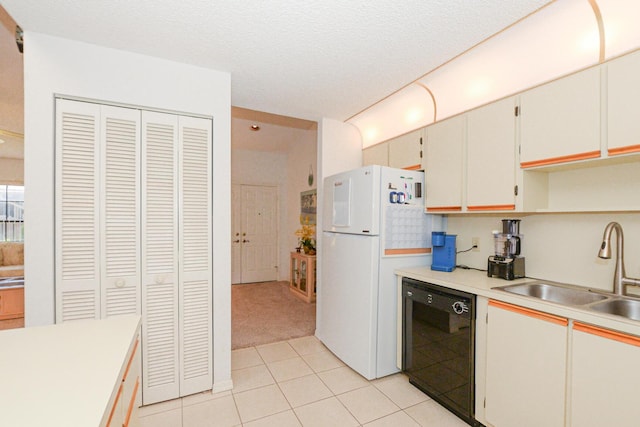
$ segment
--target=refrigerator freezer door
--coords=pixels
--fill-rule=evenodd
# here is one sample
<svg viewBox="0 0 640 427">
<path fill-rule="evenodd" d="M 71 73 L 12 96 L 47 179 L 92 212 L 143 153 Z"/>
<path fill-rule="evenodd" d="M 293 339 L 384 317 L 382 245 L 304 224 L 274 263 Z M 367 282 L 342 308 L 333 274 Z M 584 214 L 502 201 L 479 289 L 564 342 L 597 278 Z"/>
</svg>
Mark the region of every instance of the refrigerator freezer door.
<svg viewBox="0 0 640 427">
<path fill-rule="evenodd" d="M 354 170 L 334 175 L 326 178 L 324 182 L 323 200 L 324 204 L 323 215 L 323 230 L 341 233 L 372 235 L 378 235 L 380 231 L 380 166 L 368 166 Z"/>
<path fill-rule="evenodd" d="M 371 379 L 376 378 L 377 317 L 378 297 L 379 237 L 324 232 L 322 244 L 322 282 L 318 297 L 318 315 L 319 325 L 318 336 L 329 349 L 346 364 L 366 378 Z"/>
</svg>

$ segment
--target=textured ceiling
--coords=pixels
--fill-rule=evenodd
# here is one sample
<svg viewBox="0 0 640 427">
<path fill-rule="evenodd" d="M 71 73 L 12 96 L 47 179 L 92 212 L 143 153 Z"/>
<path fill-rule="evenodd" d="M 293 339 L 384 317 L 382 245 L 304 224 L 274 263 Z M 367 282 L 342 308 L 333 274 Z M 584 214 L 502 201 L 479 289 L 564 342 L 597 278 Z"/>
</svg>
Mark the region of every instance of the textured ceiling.
<svg viewBox="0 0 640 427">
<path fill-rule="evenodd" d="M 249 109 L 313 120 L 326 117 L 343 121 L 498 31 L 546 4 L 549 0 L 326 0 L 311 2 L 296 0 L 225 0 L 216 2 L 208 0 L 0 0 L 2 5 L 23 29 L 174 60 L 232 73 L 232 105 Z"/>
</svg>

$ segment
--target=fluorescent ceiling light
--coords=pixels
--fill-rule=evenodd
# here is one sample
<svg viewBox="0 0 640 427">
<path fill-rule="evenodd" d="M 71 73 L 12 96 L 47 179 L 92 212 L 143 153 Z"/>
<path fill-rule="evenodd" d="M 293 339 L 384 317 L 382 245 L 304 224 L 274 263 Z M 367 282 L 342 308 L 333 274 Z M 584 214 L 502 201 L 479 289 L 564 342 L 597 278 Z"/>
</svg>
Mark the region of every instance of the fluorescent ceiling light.
<svg viewBox="0 0 640 427">
<path fill-rule="evenodd" d="M 466 111 L 599 63 L 604 60 L 640 48 L 640 0 L 557 0 L 427 74 L 420 79 L 348 120 L 359 128 L 363 139 L 363 148 L 385 141 L 431 123 Z"/>
<path fill-rule="evenodd" d="M 418 84 L 411 84 L 348 120 L 348 122 L 356 126 L 360 131 L 364 148 L 419 128 L 426 126 L 434 121 L 435 113 L 435 108 L 431 94 L 426 88 Z"/>
</svg>

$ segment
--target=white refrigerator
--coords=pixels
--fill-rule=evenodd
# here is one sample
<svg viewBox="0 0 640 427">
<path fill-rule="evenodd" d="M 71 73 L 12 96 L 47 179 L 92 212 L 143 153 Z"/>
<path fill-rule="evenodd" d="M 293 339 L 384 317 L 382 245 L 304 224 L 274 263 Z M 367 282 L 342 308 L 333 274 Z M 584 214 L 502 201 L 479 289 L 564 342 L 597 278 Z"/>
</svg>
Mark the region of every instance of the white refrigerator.
<svg viewBox="0 0 640 427">
<path fill-rule="evenodd" d="M 321 284 L 318 291 L 318 322 L 316 335 L 342 361 L 367 379 L 379 378 L 399 371 L 396 360 L 397 350 L 397 279 L 393 270 L 403 267 L 430 265 L 431 231 L 442 228 L 441 217 L 424 214 L 424 173 L 378 166 L 369 166 L 325 178 L 323 194 L 323 229 L 321 245 Z"/>
</svg>

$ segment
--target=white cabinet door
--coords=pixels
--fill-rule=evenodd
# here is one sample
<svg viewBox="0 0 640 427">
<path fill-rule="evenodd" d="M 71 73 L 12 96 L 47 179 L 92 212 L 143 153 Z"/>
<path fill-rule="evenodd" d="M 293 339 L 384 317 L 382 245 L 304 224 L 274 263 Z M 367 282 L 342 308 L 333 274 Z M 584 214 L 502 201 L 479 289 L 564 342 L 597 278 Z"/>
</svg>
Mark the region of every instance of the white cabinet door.
<svg viewBox="0 0 640 427">
<path fill-rule="evenodd" d="M 389 153 L 389 166 L 391 167 L 405 169 L 416 170 L 421 168 L 422 159 L 423 137 L 424 129 L 419 129 L 388 141 Z"/>
<path fill-rule="evenodd" d="M 594 67 L 522 93 L 520 97 L 521 103 L 520 114 L 521 168 L 533 167 L 600 157 L 600 68 Z"/>
<path fill-rule="evenodd" d="M 427 211 L 437 212 L 442 211 L 460 211 L 462 207 L 463 157 L 463 149 L 465 133 L 465 116 L 457 116 L 441 122 L 436 123 L 426 128 L 426 152 L 423 164 L 425 170 L 426 192 L 426 205 Z"/>
<path fill-rule="evenodd" d="M 607 73 L 607 92 L 608 96 L 607 105 L 608 111 L 607 115 L 608 131 L 608 155 L 615 155 L 640 152 L 640 122 L 637 107 L 637 103 L 640 98 L 640 81 L 638 77 L 640 73 L 640 53 L 636 52 L 612 61 L 606 65 Z"/>
<path fill-rule="evenodd" d="M 101 307 L 102 317 L 129 314 L 140 314 L 140 194 L 140 111 L 135 109 L 106 106 L 101 106 L 101 142 L 100 146 L 101 180 L 101 207 L 100 211 L 101 235 Z"/>
<path fill-rule="evenodd" d="M 100 222 L 100 187 L 99 174 L 100 106 L 95 104 L 56 99 L 56 216 L 55 238 L 56 256 L 56 323 L 71 320 L 100 318 L 100 248 L 99 244 Z"/>
<path fill-rule="evenodd" d="M 213 383 L 212 348 L 212 242 L 211 158 L 212 121 L 207 119 L 179 116 L 179 123 L 179 238 L 179 288 L 180 384 L 180 397 L 210 389 Z M 223 205 L 228 209 L 228 198 Z"/>
<path fill-rule="evenodd" d="M 567 320 L 531 310 L 491 300 L 488 309 L 486 373 L 486 420 L 496 427 L 526 426 L 537 427 L 564 426 L 565 414 L 565 385 L 567 354 Z"/>
<path fill-rule="evenodd" d="M 374 165 L 389 166 L 389 146 L 387 142 L 385 142 L 367 148 L 363 150 L 363 166 Z"/>
<path fill-rule="evenodd" d="M 637 401 L 638 384 L 640 384 L 640 371 L 636 368 L 640 357 L 640 338 L 575 322 L 573 332 L 573 341 L 571 387 L 571 410 L 570 425 L 577 427 L 606 426 L 627 427 L 638 426 L 640 422 L 640 406 Z"/>
<path fill-rule="evenodd" d="M 515 210 L 516 161 L 515 98 L 511 97 L 471 111 L 467 115 L 467 211 L 506 210 Z"/>
<path fill-rule="evenodd" d="M 144 111 L 142 115 L 142 274 L 143 281 L 142 294 L 142 323 L 143 394 L 144 405 L 175 398 L 179 396 L 179 379 L 178 270 L 178 121 L 175 115 Z"/>
</svg>

